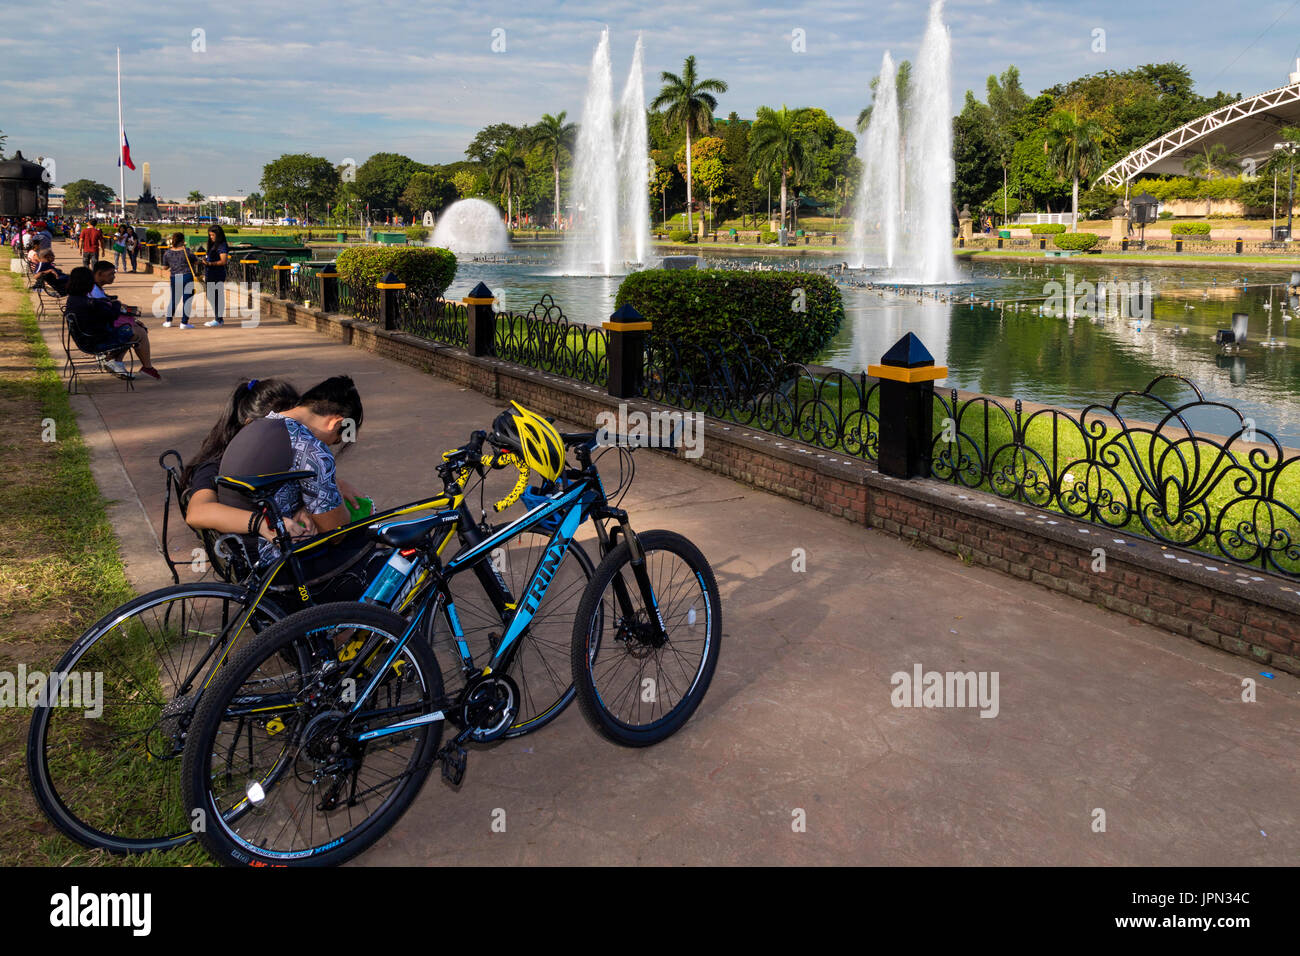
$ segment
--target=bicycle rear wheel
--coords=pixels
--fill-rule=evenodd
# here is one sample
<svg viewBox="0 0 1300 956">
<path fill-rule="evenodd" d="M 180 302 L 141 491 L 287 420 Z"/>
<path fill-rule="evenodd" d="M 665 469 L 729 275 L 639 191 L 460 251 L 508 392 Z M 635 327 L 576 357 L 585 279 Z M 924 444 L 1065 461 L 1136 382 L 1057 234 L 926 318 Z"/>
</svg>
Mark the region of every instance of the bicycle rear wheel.
<svg viewBox="0 0 1300 956">
<path fill-rule="evenodd" d="M 662 741 L 680 728 L 700 704 L 710 684 L 718 659 L 721 631 L 721 603 L 714 575 L 702 553 L 686 538 L 673 532 L 658 530 L 639 534 L 651 589 L 668 638 L 660 644 L 650 623 L 656 611 L 644 601 L 631 564 L 632 557 L 628 542 L 624 540 L 600 562 L 579 606 L 571 643 L 571 669 L 576 692 L 584 716 L 604 736 L 626 746 L 646 746 Z"/>
<path fill-rule="evenodd" d="M 414 637 L 398 652 L 397 645 L 410 623 L 390 610 L 362 604 L 334 603 L 307 609 L 289 617 L 249 644 L 220 674 L 199 704 L 186 745 L 182 770 L 185 806 L 204 826 L 198 837 L 221 864 L 319 866 L 342 863 L 377 841 L 408 807 L 426 780 L 442 734 L 443 689 L 436 657 L 425 642 Z M 363 734 L 423 717 L 431 720 L 363 741 Z M 303 652 L 306 666 L 293 667 L 294 650 Z M 343 677 L 359 662 L 355 677 Z M 353 714 L 356 699 L 364 706 Z"/>
<path fill-rule="evenodd" d="M 186 732 L 209 668 L 222 655 L 245 615 L 247 592 L 237 586 L 213 583 L 176 585 L 146 594 L 112 611 L 86 631 L 60 659 L 53 671 L 63 675 L 57 695 L 51 692 L 33 711 L 27 742 L 27 766 L 33 791 L 41 808 L 59 829 L 80 844 L 121 854 L 174 848 L 194 838 L 181 795 L 179 759 Z M 252 614 L 245 634 L 263 631 L 284 615 L 274 603 L 263 599 Z M 84 699 L 89 686 L 91 700 L 70 707 L 75 690 Z"/>
</svg>

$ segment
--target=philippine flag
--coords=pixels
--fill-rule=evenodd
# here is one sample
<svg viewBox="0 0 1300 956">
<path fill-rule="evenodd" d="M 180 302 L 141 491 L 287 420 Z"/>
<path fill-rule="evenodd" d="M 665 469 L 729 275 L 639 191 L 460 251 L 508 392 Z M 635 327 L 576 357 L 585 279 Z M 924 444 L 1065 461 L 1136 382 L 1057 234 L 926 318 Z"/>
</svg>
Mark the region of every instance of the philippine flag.
<svg viewBox="0 0 1300 956">
<path fill-rule="evenodd" d="M 132 170 L 136 169 L 131 159 L 129 142 L 123 128 L 122 132 L 121 151 L 121 156 L 118 162 L 119 167 L 123 165 Z"/>
</svg>

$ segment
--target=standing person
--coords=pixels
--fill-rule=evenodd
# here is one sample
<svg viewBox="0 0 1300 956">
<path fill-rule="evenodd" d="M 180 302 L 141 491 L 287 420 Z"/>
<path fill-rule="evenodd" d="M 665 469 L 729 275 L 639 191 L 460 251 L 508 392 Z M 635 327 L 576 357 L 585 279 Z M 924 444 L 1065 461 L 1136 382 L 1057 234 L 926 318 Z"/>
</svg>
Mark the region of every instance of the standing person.
<svg viewBox="0 0 1300 956">
<path fill-rule="evenodd" d="M 216 328 L 223 326 L 223 317 L 225 297 L 225 286 L 229 256 L 229 249 L 223 228 L 219 225 L 212 225 L 208 231 L 208 243 L 204 259 L 205 267 L 205 281 L 207 297 L 213 318 L 205 323 L 206 327 Z"/>
<path fill-rule="evenodd" d="M 101 249 L 104 243 L 103 235 L 93 222 L 88 222 L 79 235 L 78 244 L 82 254 L 83 266 L 89 268 L 94 261 L 99 259 Z"/>
<path fill-rule="evenodd" d="M 191 312 L 190 301 L 194 287 L 196 260 L 186 248 L 184 234 L 176 231 L 171 237 L 171 246 L 163 255 L 163 264 L 169 269 L 171 298 L 164 328 L 170 328 L 179 308 L 179 329 L 192 329 L 193 325 L 189 323 Z"/>
<path fill-rule="evenodd" d="M 131 262 L 131 273 L 137 272 L 137 259 L 139 247 L 139 239 L 134 228 L 128 227 L 124 240 L 125 250 Z"/>
</svg>

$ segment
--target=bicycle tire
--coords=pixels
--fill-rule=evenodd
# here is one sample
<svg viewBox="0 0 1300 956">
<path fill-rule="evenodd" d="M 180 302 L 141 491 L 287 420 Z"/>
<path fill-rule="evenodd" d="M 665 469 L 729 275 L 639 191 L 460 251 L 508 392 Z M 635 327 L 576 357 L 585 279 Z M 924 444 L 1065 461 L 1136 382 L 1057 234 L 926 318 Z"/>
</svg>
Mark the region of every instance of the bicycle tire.
<svg viewBox="0 0 1300 956">
<path fill-rule="evenodd" d="M 59 830 L 82 845 L 123 855 L 176 848 L 194 839 L 181 804 L 177 734 L 183 739 L 185 722 L 192 714 L 202 688 L 194 689 L 185 708 L 169 714 L 164 710 L 178 699 L 174 694 L 142 706 L 139 717 L 132 711 L 110 713 L 107 721 L 134 721 L 138 732 L 107 738 L 106 745 L 120 738 L 119 755 L 92 753 L 97 734 L 70 724 L 64 731 L 62 717 L 66 709 L 47 701 L 34 708 L 27 739 L 26 758 L 29 780 L 38 805 Z M 60 673 L 97 673 L 111 688 L 116 682 L 105 666 L 118 651 L 108 647 L 110 636 L 122 634 L 122 653 L 131 654 L 131 643 L 139 641 L 141 629 L 150 642 L 148 617 L 162 611 L 159 653 L 171 647 L 172 639 L 163 635 L 175 616 L 196 635 L 203 631 L 205 616 L 185 613 L 182 601 L 215 602 L 223 606 L 222 634 L 237 617 L 224 618 L 226 613 L 242 614 L 249 592 L 235 585 L 213 583 L 173 585 L 150 592 L 114 609 L 85 631 L 61 658 L 53 671 Z M 147 660 L 138 672 L 122 667 L 124 697 L 137 707 L 140 697 L 151 694 Z M 175 688 L 186 666 L 171 657 L 168 662 L 155 661 L 160 699 L 168 682 Z M 259 602 L 250 626 L 262 631 L 284 616 L 277 604 L 264 598 Z M 102 819 L 94 820 L 86 801 L 100 801 L 105 782 L 121 776 L 136 783 L 103 795 Z M 144 767 L 139 766 L 134 743 L 143 743 Z M 183 635 L 176 643 L 178 649 L 191 639 Z"/>
<path fill-rule="evenodd" d="M 274 829 L 276 812 L 285 818 L 283 806 L 297 796 L 290 788 L 313 758 L 311 748 L 330 736 L 313 735 L 314 722 L 330 713 L 319 709 L 308 719 L 295 718 L 293 737 L 271 745 L 270 769 L 263 771 L 251 760 L 248 769 L 233 774 L 228 766 L 224 778 L 253 779 L 260 797 L 254 810 L 252 797 L 236 799 L 241 793 L 253 794 L 252 784 L 232 784 L 219 795 L 212 788 L 224 775 L 214 771 L 213 756 L 222 757 L 222 730 L 233 698 L 248 705 L 247 683 L 262 666 L 284 662 L 283 652 L 291 647 L 354 646 L 343 634 L 356 627 L 392 643 L 404 634 L 410 623 L 395 612 L 366 604 L 341 602 L 305 609 L 281 621 L 248 645 L 223 669 L 199 704 L 185 748 L 182 772 L 186 808 L 205 824 L 198 837 L 213 858 L 224 865 L 325 866 L 340 864 L 365 850 L 383 835 L 407 809 L 426 781 L 443 732 L 443 720 L 435 721 L 394 737 L 417 741 L 393 792 L 340 837 L 327 827 L 322 843 L 296 848 L 271 848 L 261 826 Z M 398 658 L 415 664 L 410 673 L 419 676 L 425 708 L 444 705 L 441 675 L 434 652 L 425 641 L 412 638 Z M 224 758 L 229 761 L 242 744 L 242 718 Z M 264 740 L 289 730 L 283 719 L 279 730 L 270 730 L 272 720 L 261 720 Z M 253 752 L 256 718 L 250 721 L 248 752 Z M 400 698 L 404 667 L 393 668 Z M 309 787 L 314 788 L 321 776 L 318 763 Z M 289 749 L 300 737 L 305 743 L 290 754 Z M 314 835 L 319 816 L 313 816 L 309 829 Z M 352 780 L 354 793 L 364 758 Z M 321 811 L 320 805 L 307 806 L 308 812 Z M 294 829 L 301 833 L 301 821 L 294 819 Z M 297 769 L 286 775 L 286 765 Z M 236 802 L 224 809 L 222 802 Z"/>
<path fill-rule="evenodd" d="M 703 554 L 686 538 L 672 531 L 655 530 L 638 534 L 654 591 L 668 633 L 668 641 L 658 649 L 629 635 L 648 619 L 630 566 L 632 558 L 628 541 L 622 541 L 600 562 L 579 606 L 571 644 L 571 664 L 576 695 L 585 719 L 605 737 L 624 746 L 641 747 L 658 743 L 679 730 L 700 705 L 714 674 L 720 649 L 721 603 L 714 574 Z M 613 582 L 622 575 L 637 618 L 630 627 L 619 610 Z M 698 663 L 683 667 L 684 662 L 699 644 Z M 680 576 L 684 592 L 678 595 L 673 589 Z M 653 660 L 653 670 L 644 663 Z"/>
</svg>

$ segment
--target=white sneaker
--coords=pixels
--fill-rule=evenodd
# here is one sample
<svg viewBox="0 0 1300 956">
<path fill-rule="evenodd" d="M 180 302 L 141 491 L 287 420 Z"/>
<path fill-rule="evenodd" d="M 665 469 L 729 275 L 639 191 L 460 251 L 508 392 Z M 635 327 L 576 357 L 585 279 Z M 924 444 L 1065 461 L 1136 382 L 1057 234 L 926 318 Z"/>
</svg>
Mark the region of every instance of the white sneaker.
<svg viewBox="0 0 1300 956">
<path fill-rule="evenodd" d="M 195 327 L 191 324 L 187 323 L 181 323 L 179 326 L 180 329 L 192 329 Z"/>
<path fill-rule="evenodd" d="M 204 323 L 205 327 L 214 328 L 223 326 L 223 322 L 214 319 Z"/>
<path fill-rule="evenodd" d="M 173 323 L 170 319 L 162 323 L 161 327 L 166 328 L 171 328 Z"/>
<path fill-rule="evenodd" d="M 112 373 L 123 379 L 130 379 L 135 377 L 126 369 L 124 363 L 120 360 L 109 360 L 104 363 L 106 368 Z"/>
</svg>

